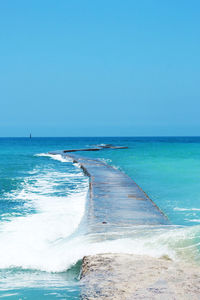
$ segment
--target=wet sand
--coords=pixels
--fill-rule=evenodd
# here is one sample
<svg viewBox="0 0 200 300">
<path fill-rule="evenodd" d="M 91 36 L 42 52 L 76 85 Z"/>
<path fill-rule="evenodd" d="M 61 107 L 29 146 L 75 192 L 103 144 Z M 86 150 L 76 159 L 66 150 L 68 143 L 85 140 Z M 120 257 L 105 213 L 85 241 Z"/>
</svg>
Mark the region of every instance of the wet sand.
<svg viewBox="0 0 200 300">
<path fill-rule="evenodd" d="M 154 258 L 146 256 L 133 255 L 129 254 L 101 254 L 97 255 L 84 257 L 83 262 L 81 275 L 82 299 L 87 300 L 99 299 L 114 300 L 125 300 L 139 299 L 144 300 L 148 299 L 179 300 L 200 299 L 200 267 L 192 265 L 174 262 L 166 258 Z"/>
</svg>

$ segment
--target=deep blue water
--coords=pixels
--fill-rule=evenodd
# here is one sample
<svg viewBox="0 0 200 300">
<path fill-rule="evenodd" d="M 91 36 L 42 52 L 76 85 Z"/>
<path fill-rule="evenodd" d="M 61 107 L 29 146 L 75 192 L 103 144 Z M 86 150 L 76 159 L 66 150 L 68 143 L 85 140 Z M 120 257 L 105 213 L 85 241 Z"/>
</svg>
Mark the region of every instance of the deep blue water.
<svg viewBox="0 0 200 300">
<path fill-rule="evenodd" d="M 80 263 L 77 264 L 90 248 L 90 253 L 104 252 L 119 250 L 156 256 L 167 255 L 175 259 L 191 259 L 199 262 L 200 226 L 200 137 L 122 138 L 118 137 L 112 138 L 101 138 L 0 138 L 0 271 L 0 297 L 12 299 L 79 299 L 80 288 L 78 282 Z M 123 248 L 121 238 L 111 242 L 99 242 L 95 244 L 84 235 L 84 225 L 81 221 L 84 217 L 88 187 L 88 180 L 79 168 L 69 160 L 45 155 L 48 151 L 88 147 L 101 143 L 109 143 L 130 147 L 122 150 L 111 150 L 107 149 L 97 152 L 80 153 L 88 156 L 101 159 L 125 172 L 135 180 L 168 217 L 173 226 L 165 230 L 149 232 L 147 228 L 142 236 L 135 231 L 123 240 Z"/>
</svg>

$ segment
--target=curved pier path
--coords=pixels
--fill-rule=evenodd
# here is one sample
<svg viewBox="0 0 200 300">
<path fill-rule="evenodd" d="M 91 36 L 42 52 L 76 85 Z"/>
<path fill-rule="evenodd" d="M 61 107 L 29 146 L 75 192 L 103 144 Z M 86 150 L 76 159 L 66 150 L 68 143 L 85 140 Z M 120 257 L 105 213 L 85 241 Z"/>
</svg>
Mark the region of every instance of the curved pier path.
<svg viewBox="0 0 200 300">
<path fill-rule="evenodd" d="M 117 169 L 99 160 L 92 159 L 76 155 L 62 154 L 71 158 L 74 162 L 79 163 L 81 167 L 90 178 L 90 201 L 88 209 L 89 211 L 89 221 L 91 229 L 98 231 L 105 230 L 105 227 L 115 227 L 137 225 L 165 225 L 169 223 L 166 217 L 156 205 L 132 179 L 124 173 Z"/>
<path fill-rule="evenodd" d="M 81 287 L 81 300 L 129 300 L 138 299 L 142 300 L 153 299 L 171 299 L 176 300 L 189 299 L 199 299 L 200 291 L 200 269 L 193 266 L 178 264 L 165 257 L 161 258 L 155 258 L 141 255 L 104 253 L 91 256 L 87 256 L 83 258 L 80 283 Z M 90 194 L 88 206 L 88 216 L 87 218 L 89 231 L 108 233 L 113 231 L 117 232 L 121 230 L 139 225 L 156 226 L 169 224 L 167 218 L 160 210 L 133 180 L 125 174 L 101 161 L 62 152 L 55 152 L 51 154 L 61 154 L 71 158 L 75 163 L 79 163 L 81 167 L 90 178 Z"/>
</svg>

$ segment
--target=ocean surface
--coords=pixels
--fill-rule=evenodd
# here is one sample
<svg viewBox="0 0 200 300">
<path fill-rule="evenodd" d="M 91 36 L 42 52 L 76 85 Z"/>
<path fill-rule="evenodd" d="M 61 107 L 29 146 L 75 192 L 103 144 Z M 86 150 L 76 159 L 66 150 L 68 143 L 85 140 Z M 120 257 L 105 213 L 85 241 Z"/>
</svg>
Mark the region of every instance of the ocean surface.
<svg viewBox="0 0 200 300">
<path fill-rule="evenodd" d="M 17 299 L 79 299 L 80 291 L 79 279 L 81 260 L 84 255 L 106 252 L 120 252 L 150 255 L 156 257 L 167 256 L 175 260 L 188 261 L 198 264 L 200 260 L 200 137 L 120 138 L 103 138 L 0 138 L 0 298 Z M 128 149 L 118 150 L 105 149 L 98 152 L 84 152 L 79 154 L 100 159 L 128 174 L 138 184 L 169 218 L 170 225 L 152 228 L 144 227 L 135 227 L 121 234 L 106 238 L 106 233 L 103 238 L 97 233 L 95 237 L 87 234 L 85 218 L 87 206 L 89 180 L 77 165 L 59 155 L 48 155 L 49 151 L 88 147 L 106 143 L 123 146 L 128 146 Z"/>
</svg>

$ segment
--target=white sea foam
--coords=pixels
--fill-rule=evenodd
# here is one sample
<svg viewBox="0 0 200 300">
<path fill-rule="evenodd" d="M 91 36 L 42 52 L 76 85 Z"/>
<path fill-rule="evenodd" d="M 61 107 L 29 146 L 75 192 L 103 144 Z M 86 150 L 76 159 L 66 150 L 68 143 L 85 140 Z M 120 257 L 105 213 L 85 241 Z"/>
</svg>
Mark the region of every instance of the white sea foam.
<svg viewBox="0 0 200 300">
<path fill-rule="evenodd" d="M 74 163 L 74 164 L 77 168 L 81 168 L 81 164 L 79 163 Z"/>
<path fill-rule="evenodd" d="M 103 162 L 108 164 L 113 162 L 112 161 L 112 160 L 108 158 L 99 158 L 99 160 L 103 161 Z"/>
<path fill-rule="evenodd" d="M 121 235 L 113 233 L 103 233 L 83 234 L 83 232 L 78 230 L 84 215 L 88 188 L 88 180 L 79 169 L 76 173 L 67 173 L 56 171 L 52 169 L 38 170 L 25 180 L 22 190 L 12 193 L 12 198 L 16 201 L 25 200 L 24 208 L 28 210 L 31 209 L 36 213 L 28 213 L 22 216 L 17 216 L 14 214 L 6 215 L 6 220 L 0 224 L 0 268 L 20 267 L 24 269 L 33 269 L 51 272 L 61 272 L 66 270 L 86 255 L 92 255 L 100 253 L 128 253 L 160 257 L 167 254 L 171 259 L 192 258 L 196 258 L 199 253 L 198 246 L 200 242 L 200 226 L 194 226 L 182 228 L 167 226 L 159 229 L 153 228 L 143 228 L 137 227 L 130 229 L 128 233 L 125 230 Z M 65 196 L 58 196 L 55 192 L 60 184 L 69 182 L 74 182 L 78 181 L 76 190 Z M 55 159 L 55 156 L 41 154 L 40 156 L 48 156 Z M 62 157 L 58 156 L 58 160 L 64 162 Z"/>
<path fill-rule="evenodd" d="M 187 220 L 190 222 L 200 223 L 200 219 L 189 219 L 191 220 Z"/>
<path fill-rule="evenodd" d="M 181 228 L 169 231 L 165 230 L 158 233 L 152 234 L 148 231 L 148 235 L 140 237 L 138 231 L 138 236 L 135 236 L 127 238 L 126 237 L 112 240 L 98 240 L 98 235 L 95 242 L 91 236 L 77 236 L 67 241 L 62 239 L 58 244 L 54 245 L 46 255 L 40 262 L 38 267 L 48 271 L 54 271 L 58 272 L 66 270 L 68 268 L 86 255 L 92 255 L 100 253 L 126 253 L 144 255 L 149 255 L 155 257 L 167 256 L 170 258 L 175 260 L 180 259 L 188 259 L 188 260 L 196 258 L 198 251 L 197 249 L 198 243 L 193 240 L 200 236 L 199 235 L 200 228 Z M 194 231 L 198 232 L 197 237 Z"/>
<path fill-rule="evenodd" d="M 200 211 L 200 208 L 183 208 L 175 207 L 174 210 L 177 211 Z"/>
<path fill-rule="evenodd" d="M 59 256 L 62 248 L 63 243 L 67 245 L 71 235 L 75 234 L 82 219 L 85 211 L 85 206 L 88 189 L 88 179 L 80 172 L 73 174 L 56 171 L 48 169 L 35 176 L 26 179 L 22 189 L 11 194 L 10 197 L 17 202 L 17 199 L 25 201 L 24 209 L 31 209 L 36 212 L 18 216 L 15 214 L 6 215 L 3 222 L 0 223 L 0 268 L 18 267 L 51 271 L 56 271 L 63 268 L 62 262 L 62 257 Z M 55 188 L 60 184 L 65 183 L 68 179 L 72 182 L 79 182 L 78 186 L 75 191 L 65 196 L 58 196 L 55 192 Z"/>
<path fill-rule="evenodd" d="M 12 297 L 15 296 L 15 297 L 19 294 L 17 293 L 5 293 L 7 294 L 0 295 L 0 298 Z"/>
<path fill-rule="evenodd" d="M 52 205 L 48 199 L 39 199 L 42 200 L 39 206 L 39 213 L 26 217 L 16 218 L 9 223 L 5 223 L 1 228 L 0 240 L 2 246 L 0 249 L 0 268 L 8 268 L 12 266 L 54 272 L 61 272 L 66 270 L 86 255 L 92 255 L 100 253 L 127 253 L 143 255 L 149 255 L 155 257 L 159 257 L 166 255 L 173 259 L 188 258 L 195 258 L 198 251 L 196 247 L 200 239 L 200 226 L 181 228 L 163 229 L 155 231 L 148 229 L 141 234 L 142 231 L 136 230 L 131 234 L 114 239 L 109 239 L 109 234 L 106 234 L 108 239 L 103 239 L 98 233 L 91 235 L 77 234 L 74 236 L 70 236 L 76 229 L 84 212 L 84 207 L 85 191 L 61 201 L 57 198 Z"/>
<path fill-rule="evenodd" d="M 72 162 L 72 159 L 71 158 L 66 156 L 64 157 L 63 155 L 59 154 L 42 153 L 41 153 L 40 154 L 36 154 L 35 156 L 42 157 L 50 157 L 52 159 L 57 160 L 63 162 Z"/>
</svg>

